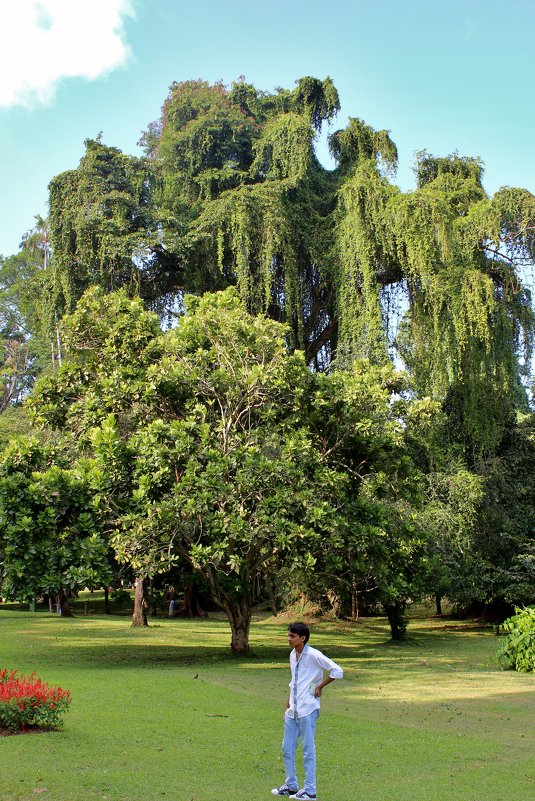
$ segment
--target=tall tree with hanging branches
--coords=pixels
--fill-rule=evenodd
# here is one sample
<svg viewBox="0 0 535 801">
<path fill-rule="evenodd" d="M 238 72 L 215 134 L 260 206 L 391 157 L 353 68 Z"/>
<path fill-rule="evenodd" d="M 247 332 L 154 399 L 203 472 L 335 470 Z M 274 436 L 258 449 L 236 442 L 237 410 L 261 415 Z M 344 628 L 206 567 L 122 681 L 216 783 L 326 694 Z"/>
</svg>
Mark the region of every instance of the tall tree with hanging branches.
<svg viewBox="0 0 535 801">
<path fill-rule="evenodd" d="M 521 270 L 535 260 L 535 197 L 525 189 L 504 188 L 489 198 L 482 186 L 483 167 L 479 159 L 454 154 L 440 158 L 421 151 L 416 160 L 417 189 L 404 193 L 393 183 L 398 153 L 388 131 L 377 131 L 356 117 L 328 137 L 336 168 L 328 170 L 318 160 L 314 145 L 323 125 L 332 122 L 341 105 L 331 79 L 300 78 L 295 88 L 266 93 L 240 79 L 230 87 L 196 80 L 172 84 L 160 117 L 142 136 L 145 158 L 135 159 L 91 140 L 78 169 L 58 176 L 51 184 L 50 209 L 54 287 L 63 312 L 90 282 L 109 288 L 125 285 L 164 311 L 185 291 L 197 293 L 236 285 L 247 311 L 265 313 L 289 325 L 289 346 L 303 350 L 313 369 L 342 368 L 364 356 L 381 365 L 395 354 L 402 358 L 414 376 L 418 391 L 443 401 L 450 417 L 452 437 L 461 442 L 470 457 L 496 450 L 512 413 L 522 364 L 529 364 L 533 332 L 533 315 L 529 294 L 520 281 Z"/>
</svg>

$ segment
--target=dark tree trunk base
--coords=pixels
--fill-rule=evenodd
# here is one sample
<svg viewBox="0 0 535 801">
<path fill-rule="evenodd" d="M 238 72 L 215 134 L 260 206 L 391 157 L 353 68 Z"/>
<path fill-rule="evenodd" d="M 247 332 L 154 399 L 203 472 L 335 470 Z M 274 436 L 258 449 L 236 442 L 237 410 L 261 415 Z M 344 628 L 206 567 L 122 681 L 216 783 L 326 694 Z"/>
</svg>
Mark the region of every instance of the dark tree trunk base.
<svg viewBox="0 0 535 801">
<path fill-rule="evenodd" d="M 406 605 L 405 600 L 396 600 L 395 602 L 389 603 L 384 605 L 385 612 L 388 618 L 391 630 L 391 637 L 394 642 L 403 642 L 407 640 L 407 628 Z"/>
<path fill-rule="evenodd" d="M 234 604 L 230 605 L 225 609 L 231 626 L 231 650 L 234 655 L 239 656 L 243 656 L 249 654 L 249 634 L 252 610 L 244 599 Z"/>
<path fill-rule="evenodd" d="M 62 591 L 59 597 L 59 612 L 60 616 L 65 617 L 74 617 L 72 610 L 69 603 L 69 593 Z"/>
<path fill-rule="evenodd" d="M 184 597 L 180 602 L 177 609 L 174 612 L 174 616 L 190 618 L 199 618 L 203 619 L 208 617 L 207 613 L 201 606 L 199 601 L 197 589 L 195 584 L 187 584 L 184 589 Z"/>
<path fill-rule="evenodd" d="M 111 613 L 111 607 L 109 597 L 109 591 L 108 587 L 104 587 L 104 608 L 105 614 L 110 615 Z"/>
</svg>

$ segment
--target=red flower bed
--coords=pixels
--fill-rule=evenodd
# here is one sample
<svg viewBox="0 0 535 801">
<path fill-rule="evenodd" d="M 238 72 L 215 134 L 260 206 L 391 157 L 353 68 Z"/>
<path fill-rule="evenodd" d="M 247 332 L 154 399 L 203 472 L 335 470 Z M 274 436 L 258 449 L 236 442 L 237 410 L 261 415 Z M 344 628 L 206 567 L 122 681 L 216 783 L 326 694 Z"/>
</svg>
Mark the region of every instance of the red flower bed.
<svg viewBox="0 0 535 801">
<path fill-rule="evenodd" d="M 62 722 L 62 718 L 68 709 L 71 699 L 69 691 L 64 690 L 60 687 L 51 687 L 33 674 L 27 678 L 22 674 L 17 675 L 17 670 L 0 670 L 0 726 L 13 732 L 30 728 L 49 729 L 57 728 Z"/>
</svg>

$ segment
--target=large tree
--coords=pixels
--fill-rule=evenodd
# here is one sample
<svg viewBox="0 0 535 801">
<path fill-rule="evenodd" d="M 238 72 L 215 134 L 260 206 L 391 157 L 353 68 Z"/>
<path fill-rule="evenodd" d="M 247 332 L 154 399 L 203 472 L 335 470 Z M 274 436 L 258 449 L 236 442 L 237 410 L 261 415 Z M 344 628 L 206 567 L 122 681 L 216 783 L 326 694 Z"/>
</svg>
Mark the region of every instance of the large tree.
<svg viewBox="0 0 535 801">
<path fill-rule="evenodd" d="M 332 121 L 340 106 L 333 82 L 307 77 L 298 81 L 295 89 L 266 93 L 241 80 L 230 87 L 196 80 L 172 84 L 160 117 L 142 136 L 146 159 L 134 159 L 98 142 L 90 141 L 79 168 L 57 177 L 51 184 L 51 239 L 55 256 L 56 284 L 75 290 L 93 281 L 105 286 L 129 285 L 148 298 L 169 302 L 185 291 L 198 293 L 235 284 L 249 312 L 263 312 L 288 324 L 290 345 L 304 350 L 308 363 L 322 370 L 334 360 L 341 366 L 363 357 L 384 364 L 394 346 L 413 372 L 419 391 L 445 402 L 452 418 L 452 435 L 462 442 L 469 457 L 495 450 L 507 425 L 517 390 L 520 352 L 529 360 L 533 321 L 529 300 L 520 280 L 521 267 L 535 258 L 535 199 L 527 190 L 506 188 L 488 198 L 482 186 L 482 166 L 478 159 L 454 155 L 438 158 L 422 151 L 416 162 L 417 189 L 403 193 L 391 181 L 397 162 L 396 147 L 387 131 L 376 131 L 357 117 L 328 137 L 336 169 L 326 170 L 316 157 L 315 142 L 323 123 Z"/>
<path fill-rule="evenodd" d="M 175 328 L 158 335 L 155 316 L 144 311 L 140 301 L 90 290 L 83 296 L 74 314 L 65 319 L 63 335 L 65 354 L 63 367 L 40 381 L 30 403 L 36 418 L 73 436 L 90 461 L 95 504 L 109 512 L 109 525 L 118 558 L 132 565 L 141 580 L 180 560 L 204 576 L 214 601 L 226 611 L 232 629 L 232 650 L 239 654 L 247 650 L 251 613 L 263 580 L 284 565 L 295 568 L 298 580 L 313 569 L 321 552 L 351 536 L 354 548 L 370 553 L 369 536 L 382 539 L 373 568 L 378 573 L 397 560 L 396 572 L 410 561 L 415 575 L 422 549 L 412 545 L 410 504 L 417 501 L 415 470 L 403 446 L 406 411 L 392 401 L 404 384 L 390 366 L 374 367 L 361 362 L 351 371 L 329 375 L 311 373 L 301 353 L 288 353 L 285 327 L 265 317 L 246 314 L 235 290 L 188 300 L 188 311 Z M 396 583 L 389 568 L 389 580 L 382 581 L 386 596 L 401 603 L 410 589 L 409 574 Z M 365 524 L 372 517 L 379 521 L 374 531 Z M 394 558 L 388 549 L 396 541 Z"/>
<path fill-rule="evenodd" d="M 455 500 L 447 490 L 456 456 L 463 470 L 506 452 L 517 406 L 527 403 L 521 381 L 529 364 L 533 331 L 532 302 L 519 277 L 535 257 L 535 199 L 526 189 L 504 188 L 489 198 L 482 186 L 483 167 L 478 158 L 458 156 L 435 157 L 423 151 L 416 157 L 416 190 L 402 193 L 393 182 L 398 154 L 388 131 L 376 131 L 357 117 L 328 137 L 336 168 L 327 171 L 318 161 L 314 144 L 323 124 L 334 120 L 340 104 L 333 82 L 306 77 L 292 89 L 266 93 L 240 80 L 230 87 L 198 81 L 172 84 L 160 117 L 143 135 L 144 158 L 130 157 L 98 140 L 89 140 L 79 167 L 55 178 L 50 185 L 50 233 L 42 220 L 24 247 L 44 257 L 30 284 L 43 342 L 47 341 L 56 368 L 61 366 L 64 345 L 59 323 L 88 286 L 96 284 L 108 293 L 120 285 L 149 303 L 161 314 L 183 313 L 183 295 L 236 286 L 244 310 L 285 323 L 284 340 L 290 351 L 301 350 L 318 383 L 320 371 L 341 371 L 341 386 L 364 356 L 377 369 L 400 357 L 411 372 L 414 392 L 441 402 L 448 422 L 442 429 L 444 444 L 453 456 L 445 467 L 426 462 L 421 469 L 439 473 L 428 483 L 429 496 L 440 516 L 444 502 L 455 519 Z M 67 372 L 58 369 L 57 383 L 46 401 L 51 418 L 79 436 L 79 443 L 89 448 L 87 432 L 113 414 L 123 444 L 139 430 L 139 419 L 157 420 L 147 368 L 148 341 L 159 336 L 138 305 L 136 334 L 131 336 L 130 323 L 107 340 L 109 321 L 99 306 L 87 313 L 78 330 L 92 332 L 87 344 L 68 323 L 64 333 L 77 356 Z M 405 530 L 404 498 L 395 498 L 388 513 L 369 520 L 390 520 L 402 534 Z M 120 495 L 128 509 L 132 493 L 131 476 L 125 474 Z M 126 464 L 136 456 L 127 449 L 123 455 Z M 4 375 L 8 392 L 11 366 Z M 132 362 L 132 350 L 144 359 Z"/>
</svg>

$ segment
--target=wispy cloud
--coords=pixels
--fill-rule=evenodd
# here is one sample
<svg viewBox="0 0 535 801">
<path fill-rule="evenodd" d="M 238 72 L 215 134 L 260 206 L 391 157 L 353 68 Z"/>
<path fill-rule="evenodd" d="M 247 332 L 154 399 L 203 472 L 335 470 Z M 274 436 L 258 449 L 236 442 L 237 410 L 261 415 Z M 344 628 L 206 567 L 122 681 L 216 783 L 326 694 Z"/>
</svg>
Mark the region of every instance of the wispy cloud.
<svg viewBox="0 0 535 801">
<path fill-rule="evenodd" d="M 58 85 L 63 78 L 74 77 L 95 79 L 121 65 L 128 59 L 130 52 L 125 40 L 123 24 L 126 17 L 134 15 L 131 0 L 8 0 L 0 3 L 0 31 L 3 39 L 0 48 L 0 107 L 29 106 L 51 103 Z"/>
</svg>

